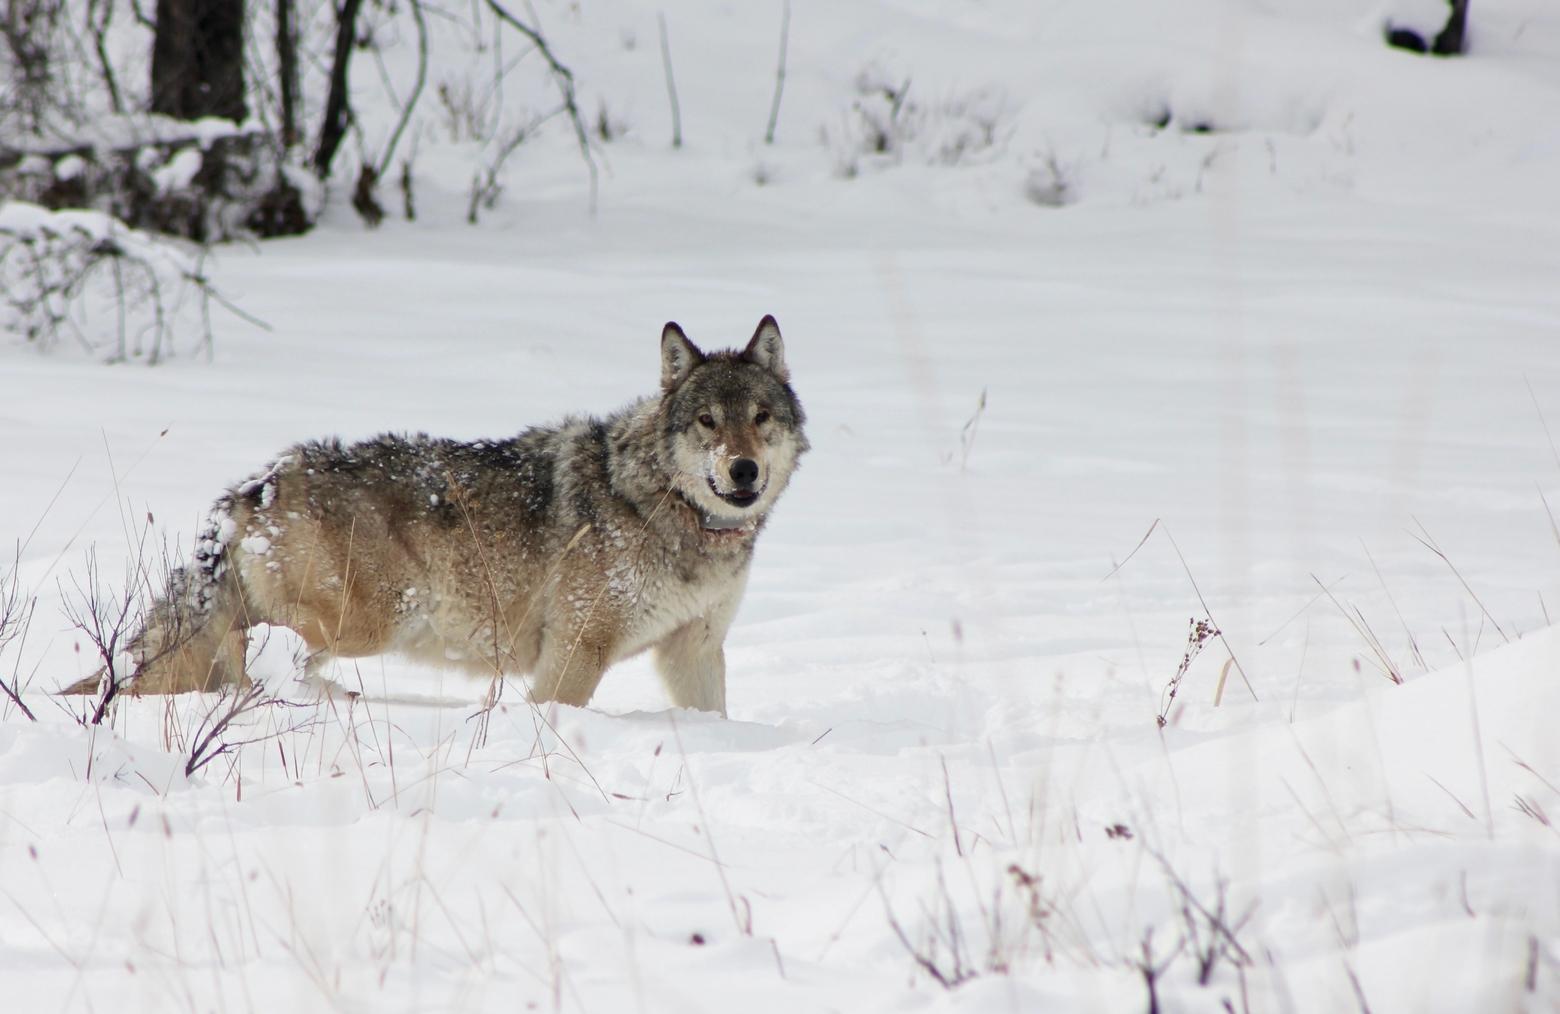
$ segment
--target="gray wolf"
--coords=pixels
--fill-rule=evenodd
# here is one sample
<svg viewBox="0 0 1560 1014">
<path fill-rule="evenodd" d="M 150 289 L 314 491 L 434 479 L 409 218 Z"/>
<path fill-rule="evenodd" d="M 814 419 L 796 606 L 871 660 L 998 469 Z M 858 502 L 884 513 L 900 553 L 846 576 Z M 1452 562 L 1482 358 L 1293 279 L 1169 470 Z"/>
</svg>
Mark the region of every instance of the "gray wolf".
<svg viewBox="0 0 1560 1014">
<path fill-rule="evenodd" d="M 790 385 L 781 332 L 767 315 L 744 349 L 704 353 L 672 322 L 661 333 L 661 391 L 602 418 L 571 418 L 505 439 L 466 442 L 390 434 L 347 446 L 335 440 L 298 444 L 216 500 L 189 566 L 176 568 L 129 648 L 135 667 L 127 691 L 159 695 L 245 684 L 246 631 L 259 623 L 289 627 L 307 644 L 311 672 L 332 658 L 394 653 L 490 675 L 530 674 L 533 700 L 586 705 L 610 665 L 649 648 L 673 705 L 726 713 L 724 640 L 746 586 L 756 538 L 807 448 L 802 407 Z M 92 692 L 101 674 L 66 691 Z"/>
</svg>

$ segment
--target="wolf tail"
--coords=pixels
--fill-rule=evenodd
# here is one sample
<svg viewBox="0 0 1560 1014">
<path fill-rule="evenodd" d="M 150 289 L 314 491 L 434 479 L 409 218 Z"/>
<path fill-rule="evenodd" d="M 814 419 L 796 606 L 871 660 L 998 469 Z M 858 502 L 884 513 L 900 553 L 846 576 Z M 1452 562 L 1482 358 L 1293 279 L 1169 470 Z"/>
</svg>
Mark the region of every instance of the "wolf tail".
<svg viewBox="0 0 1560 1014">
<path fill-rule="evenodd" d="M 225 685 L 248 684 L 245 667 L 249 621 L 240 575 L 232 564 L 232 544 L 239 527 L 234 517 L 234 496 L 226 495 L 215 503 L 202 529 L 191 564 L 171 569 L 163 593 L 154 601 L 127 647 L 135 668 L 131 681 L 122 688 L 132 693 L 161 694 L 215 690 Z M 107 674 L 106 668 L 62 690 L 64 694 L 93 694 Z"/>
</svg>

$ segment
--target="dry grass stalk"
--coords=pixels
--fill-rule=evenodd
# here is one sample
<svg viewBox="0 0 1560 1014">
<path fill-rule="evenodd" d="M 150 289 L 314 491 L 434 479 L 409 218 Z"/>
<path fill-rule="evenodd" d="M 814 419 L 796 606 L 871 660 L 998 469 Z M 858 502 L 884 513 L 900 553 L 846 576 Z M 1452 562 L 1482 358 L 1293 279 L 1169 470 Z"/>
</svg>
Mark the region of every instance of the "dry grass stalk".
<svg viewBox="0 0 1560 1014">
<path fill-rule="evenodd" d="M 1213 624 L 1210 617 L 1199 620 L 1192 618 L 1189 622 L 1187 644 L 1181 661 L 1176 672 L 1169 682 L 1162 697 L 1161 709 L 1156 718 L 1157 726 L 1163 729 L 1168 723 L 1168 714 L 1173 705 L 1183 679 L 1207 642 L 1213 638 L 1221 636 L 1221 632 Z"/>
</svg>

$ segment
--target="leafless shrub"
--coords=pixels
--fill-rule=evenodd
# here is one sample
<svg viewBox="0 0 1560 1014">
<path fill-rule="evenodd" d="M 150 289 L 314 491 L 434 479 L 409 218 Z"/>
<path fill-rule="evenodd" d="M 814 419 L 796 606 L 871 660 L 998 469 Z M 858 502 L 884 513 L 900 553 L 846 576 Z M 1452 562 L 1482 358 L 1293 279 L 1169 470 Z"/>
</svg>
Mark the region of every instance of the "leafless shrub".
<svg viewBox="0 0 1560 1014">
<path fill-rule="evenodd" d="M 1132 959 L 1128 964 L 1143 977 L 1148 996 L 1148 1014 L 1158 1014 L 1161 1010 L 1158 993 L 1158 983 L 1184 949 L 1185 941 L 1183 940 L 1167 954 L 1156 958 L 1153 942 L 1153 927 L 1147 927 L 1141 945 L 1141 957 Z"/>
<path fill-rule="evenodd" d="M 193 123 L 146 111 L 145 68 L 124 57 L 136 38 L 150 44 L 156 28 L 138 5 L 115 0 L 16 0 L 0 7 L 0 194 L 54 208 L 95 208 L 140 228 L 205 241 L 252 234 L 271 235 L 306 232 L 318 211 L 314 189 L 285 158 L 268 126 L 270 102 L 255 109 L 260 122 L 219 128 L 215 119 Z M 256 70 L 247 76 L 256 93 L 268 95 L 272 73 Z M 261 21 L 264 11 L 250 10 Z"/>
<path fill-rule="evenodd" d="M 905 928 L 883 890 L 881 879 L 878 884 L 888 924 L 895 937 L 917 966 L 945 989 L 952 989 L 977 976 L 981 971 L 971 952 L 971 944 L 965 931 L 961 914 L 944 878 L 942 867 L 937 868 L 936 892 L 920 905 L 921 930 L 915 937 Z"/>
<path fill-rule="evenodd" d="M 1161 854 L 1149 848 L 1148 853 L 1160 864 L 1171 892 L 1171 900 L 1179 931 L 1174 945 L 1161 954 L 1154 945 L 1155 930 L 1167 927 L 1151 925 L 1145 928 L 1139 955 L 1127 958 L 1125 963 L 1142 977 L 1148 996 L 1148 1011 L 1160 1011 L 1159 986 L 1165 975 L 1185 956 L 1193 964 L 1197 985 L 1205 988 L 1211 985 L 1216 971 L 1221 964 L 1231 966 L 1241 981 L 1242 1009 L 1248 1009 L 1244 997 L 1245 970 L 1255 964 L 1251 954 L 1238 938 L 1255 912 L 1255 905 L 1250 906 L 1238 917 L 1232 917 L 1228 904 L 1228 881 L 1216 877 L 1211 901 L 1201 898 Z M 1232 1013 L 1236 1008 L 1230 997 L 1221 998 L 1221 1008 Z"/>
<path fill-rule="evenodd" d="M 598 102 L 598 109 L 595 125 L 595 135 L 602 143 L 610 143 L 619 140 L 628 134 L 631 128 L 627 120 L 611 111 L 604 100 Z"/>
<path fill-rule="evenodd" d="M 930 114 L 927 130 L 934 142 L 927 150 L 935 163 L 949 166 L 962 164 L 971 157 L 998 147 L 1003 138 L 1002 125 L 1009 115 L 1006 99 L 1001 93 L 992 89 L 981 89 L 949 98 L 933 107 Z"/>
<path fill-rule="evenodd" d="M 68 58 L 68 40 L 73 28 L 65 0 L 10 0 L 0 15 L 0 39 L 4 46 L 6 71 L 0 85 L 0 124 L 19 132 L 40 133 L 56 118 L 75 123 L 83 117 L 76 105 L 77 96 L 68 79 L 75 69 L 73 60 Z"/>
<path fill-rule="evenodd" d="M 1073 203 L 1077 199 L 1071 171 L 1062 164 L 1054 152 L 1047 152 L 1037 165 L 1031 168 L 1026 176 L 1024 184 L 1024 195 L 1031 202 L 1042 207 L 1059 208 Z"/>
<path fill-rule="evenodd" d="M 1255 906 L 1248 907 L 1238 918 L 1233 918 L 1228 909 L 1228 882 L 1222 878 L 1216 879 L 1212 903 L 1206 903 L 1197 897 L 1182 878 L 1161 858 L 1161 863 L 1178 899 L 1177 908 L 1186 947 L 1196 966 L 1198 986 L 1208 986 L 1218 965 L 1223 962 L 1239 970 L 1253 965 L 1252 958 L 1237 938 L 1255 912 Z"/>
<path fill-rule="evenodd" d="M 531 136 L 534 131 L 547 117 L 541 117 L 513 126 L 499 137 L 491 152 L 474 173 L 468 197 L 467 220 L 469 224 L 477 224 L 480 210 L 493 210 L 505 188 L 499 179 L 507 161 Z"/>
<path fill-rule="evenodd" d="M 36 597 L 23 594 L 20 583 L 20 548 L 19 546 L 8 575 L 0 578 L 0 659 L 4 658 L 10 646 L 16 643 L 18 660 L 8 679 L 0 673 L 0 691 L 8 700 L 6 712 L 13 706 L 19 709 L 29 720 L 36 721 L 36 717 L 23 700 L 21 694 L 25 688 L 21 682 L 19 660 L 36 608 Z"/>
<path fill-rule="evenodd" d="M 1003 139 L 1002 124 L 1009 118 L 1007 104 L 1001 93 L 991 89 L 978 89 L 945 97 L 925 104 L 911 98 L 911 77 L 890 73 L 876 65 L 869 65 L 855 79 L 856 94 L 835 131 L 823 130 L 824 141 L 834 149 L 837 174 L 849 178 L 859 174 L 863 160 L 870 165 L 892 165 L 912 156 L 929 165 L 961 165 L 976 155 L 996 148 Z"/>
<path fill-rule="evenodd" d="M 1044 957 L 1048 965 L 1054 961 L 1057 950 L 1053 928 L 1059 918 L 1059 910 L 1054 899 L 1043 890 L 1044 882 L 1041 875 L 1030 873 L 1015 863 L 1008 866 L 1007 873 L 1023 899 L 1025 914 L 1030 926 L 1038 931 L 1042 944 Z"/>
<path fill-rule="evenodd" d="M 399 177 L 399 185 L 403 201 L 403 213 L 406 221 L 416 221 L 416 214 L 414 196 L 414 179 L 412 166 L 415 154 L 403 160 Z"/>
<path fill-rule="evenodd" d="M 377 227 L 386 215 L 377 195 L 378 182 L 389 173 L 399 142 L 411 122 L 426 85 L 430 57 L 429 34 L 427 21 L 421 0 L 408 0 L 417 33 L 417 68 L 411 91 L 404 100 L 398 101 L 398 116 L 381 153 L 376 157 L 365 156 L 360 165 L 351 203 L 367 225 Z M 408 220 L 414 218 L 411 208 L 409 164 L 404 163 L 401 184 Z M 374 45 L 375 56 L 379 57 L 379 47 Z"/>
<path fill-rule="evenodd" d="M 573 128 L 582 158 L 588 170 L 590 190 L 590 208 L 594 214 L 597 197 L 598 171 L 583 118 L 578 107 L 575 81 L 572 71 L 557 59 L 546 39 L 537 27 L 521 21 L 496 0 L 486 0 L 487 6 L 499 21 L 515 30 L 528 40 L 546 63 L 561 97 L 561 105 L 556 112 L 566 115 Z"/>
<path fill-rule="evenodd" d="M 1006 867 L 1006 875 L 989 880 L 980 873 L 995 870 L 980 864 L 975 847 L 980 838 L 965 849 L 947 770 L 943 763 L 944 795 L 955 854 L 970 883 L 962 903 L 946 880 L 943 864 L 937 863 L 933 888 L 919 899 L 915 933 L 908 929 L 893 907 L 879 877 L 877 885 L 890 929 L 913 962 L 947 990 L 980 975 L 1010 975 L 1019 959 L 1027 953 L 1030 935 L 1038 933 L 1043 943 L 1046 962 L 1053 961 L 1056 953 L 1053 934 L 1058 912 L 1052 899 L 1043 891 L 1041 878 L 1029 874 L 1015 863 Z"/>
<path fill-rule="evenodd" d="M 911 79 L 891 80 L 873 67 L 859 73 L 855 83 L 858 96 L 852 102 L 842 130 L 843 151 L 837 161 L 841 176 L 853 177 L 858 174 L 857 156 L 865 155 L 896 160 L 901 157 L 904 144 L 915 135 L 919 106 L 909 102 Z"/>
<path fill-rule="evenodd" d="M 68 335 L 88 353 L 115 363 L 137 358 L 154 365 L 176 350 L 176 334 L 196 333 L 195 350 L 212 354 L 211 301 L 236 310 L 211 284 L 204 271 L 203 258 L 95 211 L 49 212 L 38 206 L 14 201 L 0 212 L 0 322 L 44 350 Z"/>
<path fill-rule="evenodd" d="M 435 90 L 445 129 L 451 142 L 478 141 L 488 139 L 492 130 L 493 92 L 479 93 L 468 78 L 447 78 L 440 81 Z"/>
<path fill-rule="evenodd" d="M 1200 987 L 1213 987 L 1221 969 L 1231 970 L 1244 988 L 1246 970 L 1256 963 L 1240 936 L 1255 915 L 1255 904 L 1238 913 L 1232 910 L 1228 881 L 1218 877 L 1207 891 L 1195 888 L 1151 847 L 1145 850 L 1162 867 L 1168 898 L 1168 912 L 1144 929 L 1138 954 L 1098 953 L 1094 939 L 1099 932 L 1087 916 L 1080 920 L 1066 889 L 1014 861 L 1005 865 L 1005 875 L 988 892 L 979 888 L 981 865 L 973 851 L 959 859 L 972 884 L 969 892 L 951 890 L 942 865 L 937 865 L 935 881 L 918 902 L 917 921 L 906 920 L 889 901 L 880 877 L 877 885 L 891 933 L 918 968 L 944 988 L 951 989 L 979 976 L 1012 974 L 1037 957 L 1049 965 L 1065 962 L 1083 966 L 1124 965 L 1140 975 L 1149 996 L 1149 1010 L 1158 1010 L 1164 976 L 1181 965 Z M 1108 825 L 1106 837 L 1122 843 L 1136 838 L 1125 824 Z M 1236 1010 L 1230 999 L 1222 1000 L 1225 1010 Z"/>
<path fill-rule="evenodd" d="M 190 777 L 218 758 L 232 753 L 251 743 L 272 739 L 277 733 L 268 730 L 246 738 L 228 738 L 240 720 L 279 702 L 267 695 L 265 685 L 254 682 L 246 687 L 225 688 L 220 692 L 212 706 L 200 720 L 187 741 L 190 745 L 184 770 L 186 777 Z"/>
<path fill-rule="evenodd" d="M 143 531 L 135 557 L 129 565 L 122 585 L 117 590 L 103 583 L 95 547 L 87 550 L 82 575 L 71 575 L 69 588 L 61 582 L 64 615 L 72 626 L 83 634 L 94 650 L 99 667 L 96 699 L 78 719 L 81 724 L 100 725 L 132 675 L 127 671 L 129 640 L 141 626 L 143 594 L 146 586 L 146 535 Z"/>
<path fill-rule="evenodd" d="M 429 63 L 429 31 L 421 0 L 408 0 L 417 30 L 418 63 L 416 75 L 411 92 L 401 106 L 397 122 L 375 167 L 376 176 L 382 177 L 389 171 L 400 139 L 412 118 L 425 87 Z"/>
<path fill-rule="evenodd" d="M 858 95 L 851 108 L 859 115 L 864 131 L 864 140 L 869 151 L 878 154 L 892 154 L 904 142 L 914 136 L 920 106 L 908 100 L 912 81 L 907 75 L 901 82 L 887 77 L 877 68 L 868 68 L 859 73 L 855 82 Z"/>
</svg>

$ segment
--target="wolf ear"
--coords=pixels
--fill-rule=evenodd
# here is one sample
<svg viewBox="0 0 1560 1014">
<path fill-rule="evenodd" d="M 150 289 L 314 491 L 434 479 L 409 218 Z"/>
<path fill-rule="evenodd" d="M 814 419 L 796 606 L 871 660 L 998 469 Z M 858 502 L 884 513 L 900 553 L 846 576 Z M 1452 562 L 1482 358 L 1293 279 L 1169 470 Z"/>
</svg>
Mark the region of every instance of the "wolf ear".
<svg viewBox="0 0 1560 1014">
<path fill-rule="evenodd" d="M 668 391 L 676 387 L 696 366 L 705 361 L 704 355 L 686 336 L 678 324 L 669 321 L 664 327 L 661 339 L 662 389 Z"/>
<path fill-rule="evenodd" d="M 784 347 L 782 337 L 775 318 L 767 314 L 760 322 L 752 338 L 742 354 L 742 358 L 755 363 L 768 369 L 783 380 L 788 380 L 789 376 L 784 357 Z"/>
</svg>

